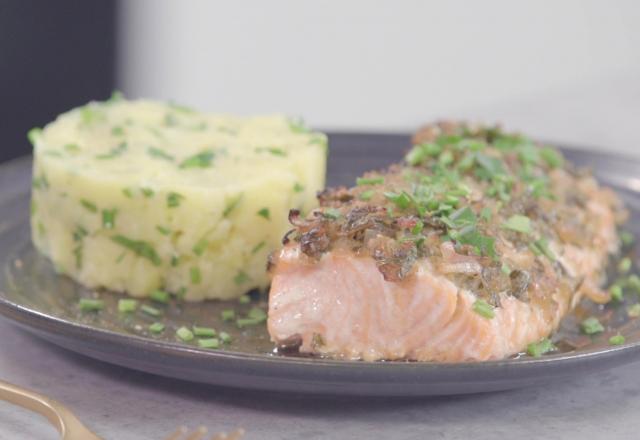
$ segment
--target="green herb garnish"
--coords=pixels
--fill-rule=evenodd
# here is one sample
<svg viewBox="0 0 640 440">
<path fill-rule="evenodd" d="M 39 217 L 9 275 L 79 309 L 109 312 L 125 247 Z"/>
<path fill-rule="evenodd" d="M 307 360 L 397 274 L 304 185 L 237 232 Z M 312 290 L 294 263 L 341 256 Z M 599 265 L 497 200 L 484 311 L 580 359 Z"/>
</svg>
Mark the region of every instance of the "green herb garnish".
<svg viewBox="0 0 640 440">
<path fill-rule="evenodd" d="M 385 180 L 384 177 L 380 176 L 382 177 L 375 177 L 369 178 L 359 177 L 356 179 L 356 183 L 358 186 L 367 185 L 376 185 L 383 184 Z"/>
<path fill-rule="evenodd" d="M 296 182 L 293 187 L 293 191 L 297 193 L 305 191 L 304 190 L 304 186 L 297 182 Z"/>
<path fill-rule="evenodd" d="M 165 227 L 158 225 L 155 227 L 157 228 L 155 229 L 163 235 L 169 235 L 171 232 L 171 230 Z"/>
<path fill-rule="evenodd" d="M 202 238 L 196 243 L 192 249 L 192 250 L 196 255 L 201 256 L 206 250 L 209 243 L 205 238 Z"/>
<path fill-rule="evenodd" d="M 181 202 L 185 197 L 182 195 L 178 193 L 174 192 L 170 192 L 167 196 L 167 204 L 168 208 L 174 208 L 179 206 Z"/>
<path fill-rule="evenodd" d="M 98 210 L 97 206 L 93 203 L 85 199 L 81 199 L 80 202 L 83 207 L 89 211 L 93 213 L 96 213 Z"/>
<path fill-rule="evenodd" d="M 484 300 L 478 299 L 472 304 L 472 310 L 484 318 L 491 319 L 495 317 L 494 307 L 492 306 Z"/>
<path fill-rule="evenodd" d="M 147 152 L 151 157 L 161 159 L 168 161 L 175 161 L 175 157 L 169 154 L 164 150 L 156 147 L 148 147 Z"/>
<path fill-rule="evenodd" d="M 81 298 L 79 301 L 79 306 L 81 311 L 86 312 L 94 312 L 102 310 L 104 307 L 104 301 L 97 299 Z"/>
<path fill-rule="evenodd" d="M 210 167 L 215 156 L 214 150 L 207 150 L 199 153 L 186 159 L 181 163 L 179 167 L 183 169 L 192 168 L 206 168 Z"/>
<path fill-rule="evenodd" d="M 231 309 L 226 309 L 221 312 L 221 314 L 222 320 L 226 322 L 231 321 L 233 321 L 235 318 L 235 310 Z"/>
<path fill-rule="evenodd" d="M 628 257 L 623 257 L 619 262 L 617 266 L 618 273 L 623 274 L 629 272 L 632 266 L 632 262 L 630 258 Z"/>
<path fill-rule="evenodd" d="M 562 166 L 564 162 L 564 159 L 561 153 L 554 149 L 550 147 L 545 147 L 540 150 L 540 155 L 545 162 L 546 162 L 549 167 L 553 168 L 557 168 Z"/>
<path fill-rule="evenodd" d="M 156 317 L 160 316 L 163 312 L 161 310 L 149 305 L 144 304 L 140 306 L 140 310 L 144 313 L 151 316 Z"/>
<path fill-rule="evenodd" d="M 640 317 L 640 304 L 637 303 L 627 308 L 627 315 L 632 318 L 636 318 Z"/>
<path fill-rule="evenodd" d="M 260 250 L 267 244 L 265 243 L 267 242 L 263 241 L 259 243 L 251 250 L 251 254 L 255 254 Z"/>
<path fill-rule="evenodd" d="M 362 192 L 359 197 L 361 199 L 359 200 L 367 201 L 372 200 L 370 199 L 374 196 L 375 192 L 374 190 L 369 190 Z"/>
<path fill-rule="evenodd" d="M 621 345 L 625 343 L 625 337 L 619 333 L 609 338 L 609 344 L 612 345 Z"/>
<path fill-rule="evenodd" d="M 210 338 L 206 339 L 199 339 L 198 342 L 198 346 L 201 348 L 211 349 L 215 349 L 219 348 L 219 339 L 215 338 Z"/>
<path fill-rule="evenodd" d="M 117 210 L 114 208 L 115 209 L 106 210 L 102 210 L 102 222 L 103 228 L 108 229 L 113 229 L 115 225 L 115 219 L 117 214 Z"/>
<path fill-rule="evenodd" d="M 247 304 L 251 302 L 251 300 L 250 296 L 245 294 L 246 295 L 243 295 L 238 298 L 238 302 L 241 304 Z"/>
<path fill-rule="evenodd" d="M 201 272 L 199 268 L 200 267 L 192 267 L 190 270 L 190 275 L 191 283 L 194 284 L 200 284 L 201 280 Z"/>
<path fill-rule="evenodd" d="M 270 147 L 262 147 L 260 148 L 256 148 L 255 151 L 258 152 L 267 152 L 275 156 L 286 157 L 288 153 L 284 150 L 280 148 Z"/>
<path fill-rule="evenodd" d="M 217 334 L 215 328 L 195 326 L 195 324 L 192 328 L 194 335 L 198 337 L 213 337 Z"/>
<path fill-rule="evenodd" d="M 270 220 L 270 212 L 269 208 L 261 208 L 256 214 L 268 220 Z"/>
<path fill-rule="evenodd" d="M 154 322 L 156 323 L 151 324 L 148 328 L 151 333 L 157 334 L 163 332 L 165 328 L 165 326 L 164 324 L 159 322 Z"/>
<path fill-rule="evenodd" d="M 224 210 L 223 213 L 223 217 L 227 217 L 240 203 L 243 197 L 243 193 L 239 193 L 228 200 Z"/>
<path fill-rule="evenodd" d="M 236 285 L 240 285 L 247 282 L 251 280 L 251 279 L 248 274 L 241 270 L 239 270 L 235 276 L 234 278 L 234 282 Z"/>
<path fill-rule="evenodd" d="M 332 208 L 328 208 L 322 211 L 322 215 L 323 217 L 331 220 L 335 220 L 339 219 L 342 215 L 340 211 L 338 209 Z"/>
<path fill-rule="evenodd" d="M 30 129 L 27 134 L 27 137 L 30 143 L 34 146 L 37 141 L 42 135 L 42 129 L 38 127 L 33 127 L 35 128 Z"/>
<path fill-rule="evenodd" d="M 546 353 L 547 353 L 556 349 L 555 345 L 547 338 L 543 338 L 543 339 L 537 342 L 528 344 L 527 348 L 527 352 L 530 356 L 535 357 L 539 357 Z"/>
<path fill-rule="evenodd" d="M 532 232 L 531 223 L 529 217 L 521 215 L 512 215 L 507 221 L 503 223 L 502 227 L 510 230 L 526 234 L 530 234 Z"/>
<path fill-rule="evenodd" d="M 129 238 L 122 235 L 118 235 L 111 237 L 112 241 L 130 250 L 140 257 L 148 259 L 152 264 L 156 266 L 160 266 L 162 262 L 160 258 L 155 250 L 152 245 L 147 242 L 139 240 L 134 240 Z"/>
<path fill-rule="evenodd" d="M 157 302 L 165 304 L 168 304 L 170 299 L 170 295 L 168 292 L 161 290 L 155 290 L 150 293 L 150 299 Z"/>
<path fill-rule="evenodd" d="M 118 146 L 113 148 L 107 153 L 99 155 L 96 156 L 96 159 L 103 160 L 109 159 L 113 159 L 120 156 L 125 153 L 128 147 L 126 142 L 121 142 Z"/>
<path fill-rule="evenodd" d="M 176 332 L 176 336 L 181 340 L 184 342 L 188 342 L 194 339 L 194 335 L 193 332 L 186 327 L 185 328 L 184 326 L 179 328 Z"/>
<path fill-rule="evenodd" d="M 581 322 L 580 326 L 583 333 L 588 334 L 586 335 L 591 335 L 603 332 L 605 330 L 603 325 L 599 321 L 596 317 L 589 317 Z"/>
<path fill-rule="evenodd" d="M 634 235 L 630 232 L 625 230 L 622 230 L 619 235 L 623 246 L 625 247 L 629 247 L 630 246 L 634 243 L 635 239 Z"/>
<path fill-rule="evenodd" d="M 624 296 L 623 290 L 621 286 L 617 284 L 613 284 L 609 289 L 609 292 L 612 300 L 619 302 L 623 302 Z"/>
<path fill-rule="evenodd" d="M 219 337 L 219 338 L 223 343 L 228 344 L 232 342 L 232 338 L 231 337 L 228 333 L 224 332 L 220 332 Z"/>
<path fill-rule="evenodd" d="M 137 309 L 138 303 L 138 301 L 134 299 L 120 299 L 118 302 L 118 311 L 122 313 L 129 313 L 133 312 Z"/>
<path fill-rule="evenodd" d="M 410 195 L 404 191 L 402 193 L 384 192 L 384 196 L 398 207 L 398 208 L 403 210 L 408 208 L 412 204 L 412 199 Z"/>
</svg>

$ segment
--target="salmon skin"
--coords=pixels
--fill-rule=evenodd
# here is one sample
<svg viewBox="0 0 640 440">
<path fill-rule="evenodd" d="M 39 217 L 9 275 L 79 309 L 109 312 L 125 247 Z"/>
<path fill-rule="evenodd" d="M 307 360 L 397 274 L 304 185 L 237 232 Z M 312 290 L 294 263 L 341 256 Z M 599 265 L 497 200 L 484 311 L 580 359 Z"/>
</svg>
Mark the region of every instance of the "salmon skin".
<svg viewBox="0 0 640 440">
<path fill-rule="evenodd" d="M 289 216 L 294 228 L 284 238 L 284 247 L 270 256 L 271 289 L 269 299 L 268 329 L 272 339 L 280 348 L 342 359 L 461 362 L 501 359 L 523 351 L 529 344 L 548 337 L 585 294 L 596 301 L 607 301 L 607 294 L 599 289 L 609 257 L 619 249 L 617 226 L 625 220 L 625 209 L 611 190 L 600 187 L 588 171 L 575 169 L 556 149 L 538 146 L 525 136 L 503 132 L 500 128 L 446 122 L 426 126 L 413 136 L 413 145 L 402 162 L 384 171 L 366 173 L 353 188 L 335 188 L 319 193 L 320 207 L 304 217 L 294 209 Z"/>
</svg>

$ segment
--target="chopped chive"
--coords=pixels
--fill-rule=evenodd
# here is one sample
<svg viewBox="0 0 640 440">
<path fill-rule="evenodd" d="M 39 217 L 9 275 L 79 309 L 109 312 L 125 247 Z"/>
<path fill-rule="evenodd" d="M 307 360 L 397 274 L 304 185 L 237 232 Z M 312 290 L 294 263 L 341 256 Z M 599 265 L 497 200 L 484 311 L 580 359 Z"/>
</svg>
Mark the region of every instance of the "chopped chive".
<svg viewBox="0 0 640 440">
<path fill-rule="evenodd" d="M 167 204 L 168 208 L 174 208 L 179 206 L 181 202 L 184 198 L 184 196 L 178 193 L 174 192 L 171 192 L 167 194 Z"/>
<path fill-rule="evenodd" d="M 156 147 L 150 147 L 147 149 L 147 153 L 152 157 L 161 159 L 169 161 L 175 161 L 175 157 L 167 153 L 166 151 Z"/>
<path fill-rule="evenodd" d="M 174 254 L 171 258 L 171 265 L 172 267 L 176 267 L 180 262 L 180 257 L 175 255 Z"/>
<path fill-rule="evenodd" d="M 112 159 L 121 156 L 127 149 L 127 143 L 123 142 L 116 147 L 112 148 L 109 153 L 102 154 L 96 156 L 96 159 L 102 160 L 107 159 Z"/>
<path fill-rule="evenodd" d="M 632 318 L 636 318 L 640 317 L 640 304 L 637 303 L 627 308 L 627 315 Z"/>
<path fill-rule="evenodd" d="M 157 334 L 163 332 L 165 328 L 165 324 L 158 322 L 157 322 L 150 324 L 148 328 L 151 333 Z"/>
<path fill-rule="evenodd" d="M 226 309 L 221 312 L 221 314 L 222 320 L 226 322 L 231 321 L 233 321 L 235 318 L 235 310 L 231 309 Z"/>
<path fill-rule="evenodd" d="M 251 300 L 250 296 L 245 294 L 238 298 L 238 302 L 241 304 L 247 304 L 251 302 Z"/>
<path fill-rule="evenodd" d="M 123 127 L 119 126 L 114 126 L 111 130 L 111 134 L 115 136 L 122 136 L 124 135 L 124 131 Z"/>
<path fill-rule="evenodd" d="M 150 293 L 150 299 L 157 302 L 166 304 L 169 303 L 170 298 L 170 294 L 168 292 L 161 290 L 155 290 Z"/>
<path fill-rule="evenodd" d="M 124 188 L 123 187 L 122 192 L 127 198 L 133 198 L 133 194 L 131 189 L 129 188 Z"/>
<path fill-rule="evenodd" d="M 190 270 L 190 275 L 191 283 L 194 284 L 199 284 L 201 281 L 201 272 L 199 268 L 200 267 L 192 267 Z"/>
<path fill-rule="evenodd" d="M 549 167 L 553 168 L 557 168 L 563 166 L 564 160 L 562 154 L 556 150 L 550 147 L 545 147 L 540 150 L 540 155 L 545 162 L 546 162 Z"/>
<path fill-rule="evenodd" d="M 480 216 L 483 220 L 487 221 L 490 221 L 492 217 L 492 212 L 491 208 L 487 207 L 485 207 L 481 210 L 480 215 Z"/>
<path fill-rule="evenodd" d="M 176 335 L 177 337 L 184 342 L 188 342 L 194 339 L 194 335 L 193 332 L 186 327 L 183 326 L 178 329 L 177 328 Z"/>
<path fill-rule="evenodd" d="M 485 318 L 490 319 L 494 318 L 495 314 L 493 306 L 492 306 L 484 300 L 478 299 L 472 304 L 472 310 L 481 316 Z"/>
<path fill-rule="evenodd" d="M 251 250 L 251 254 L 255 254 L 260 250 L 267 244 L 265 243 L 267 242 L 263 241 L 259 243 Z"/>
<path fill-rule="evenodd" d="M 246 274 L 243 270 L 239 270 L 235 276 L 234 278 L 234 282 L 236 285 L 240 285 L 247 282 L 251 280 L 251 279 L 248 274 Z"/>
<path fill-rule="evenodd" d="M 250 318 L 239 318 L 236 320 L 236 324 L 238 328 L 244 328 L 250 326 L 254 326 L 260 324 L 260 321 Z"/>
<path fill-rule="evenodd" d="M 149 305 L 144 304 L 140 306 L 140 310 L 144 313 L 148 315 L 156 317 L 161 315 L 161 310 Z"/>
<path fill-rule="evenodd" d="M 223 343 L 227 344 L 231 343 L 232 339 L 230 335 L 226 332 L 220 332 L 219 337 L 219 338 Z"/>
<path fill-rule="evenodd" d="M 200 348 L 215 349 L 219 348 L 219 339 L 217 338 L 209 338 L 207 339 L 199 339 L 198 341 L 198 345 Z"/>
<path fill-rule="evenodd" d="M 327 219 L 336 220 L 340 218 L 342 214 L 341 213 L 338 209 L 332 208 L 328 208 L 322 211 L 322 216 Z"/>
<path fill-rule="evenodd" d="M 153 197 L 155 193 L 153 190 L 153 189 L 146 187 L 142 187 L 141 190 L 142 193 L 145 198 L 149 198 Z"/>
<path fill-rule="evenodd" d="M 548 241 L 546 239 L 542 238 L 538 240 L 537 240 L 532 243 L 539 252 L 540 253 L 534 252 L 537 255 L 541 254 L 546 256 L 549 260 L 553 261 L 557 260 L 555 255 L 551 250 L 548 245 Z"/>
<path fill-rule="evenodd" d="M 627 277 L 626 282 L 626 286 L 635 291 L 637 292 L 635 293 L 640 293 L 640 276 L 639 278 L 637 274 L 632 274 Z"/>
<path fill-rule="evenodd" d="M 297 182 L 296 182 L 293 187 L 293 191 L 297 193 L 305 191 L 304 190 L 304 186 L 301 184 Z"/>
<path fill-rule="evenodd" d="M 528 344 L 527 348 L 527 352 L 530 356 L 535 357 L 539 357 L 546 353 L 550 352 L 556 348 L 554 344 L 547 338 L 540 339 L 540 341 Z"/>
<path fill-rule="evenodd" d="M 70 143 L 63 146 L 64 150 L 70 153 L 75 153 L 80 151 L 80 147 L 76 144 L 74 143 Z"/>
<path fill-rule="evenodd" d="M 384 177 L 374 177 L 368 178 L 360 177 L 356 179 L 356 183 L 358 186 L 367 185 L 374 185 L 383 184 L 385 180 Z"/>
<path fill-rule="evenodd" d="M 270 212 L 269 208 L 265 208 L 267 207 L 260 209 L 256 214 L 268 220 L 270 219 Z"/>
<path fill-rule="evenodd" d="M 207 327 L 203 327 L 195 326 L 195 324 L 192 328 L 194 335 L 198 337 L 212 337 L 216 336 L 217 332 L 214 328 Z"/>
<path fill-rule="evenodd" d="M 206 250 L 209 243 L 206 239 L 202 238 L 196 243 L 192 249 L 192 250 L 196 255 L 201 256 L 205 251 Z"/>
<path fill-rule="evenodd" d="M 165 227 L 158 225 L 157 224 L 156 229 L 163 235 L 169 235 L 171 232 L 171 230 Z"/>
<path fill-rule="evenodd" d="M 415 225 L 411 230 L 411 232 L 413 235 L 417 235 L 421 233 L 424 227 L 424 223 L 420 220 L 418 219 Z"/>
<path fill-rule="evenodd" d="M 280 148 L 272 147 L 265 147 L 263 148 L 256 148 L 255 150 L 256 152 L 260 152 L 264 151 L 270 153 L 275 156 L 286 157 L 288 153 L 284 150 Z"/>
<path fill-rule="evenodd" d="M 115 219 L 117 214 L 117 210 L 114 208 L 115 209 L 107 210 L 102 210 L 102 223 L 104 228 L 107 229 L 113 229 L 115 225 Z"/>
<path fill-rule="evenodd" d="M 610 287 L 609 292 L 611 296 L 611 299 L 618 302 L 622 302 L 624 298 L 622 286 L 615 284 L 614 285 Z"/>
<path fill-rule="evenodd" d="M 370 199 L 374 196 L 375 192 L 374 190 L 369 190 L 362 192 L 359 197 L 361 199 L 359 200 L 367 201 L 372 200 Z"/>
<path fill-rule="evenodd" d="M 267 315 L 265 311 L 263 309 L 256 307 L 252 307 L 254 308 L 251 308 L 247 315 L 248 318 L 259 320 L 261 322 L 265 321 L 267 319 Z"/>
<path fill-rule="evenodd" d="M 402 193 L 385 192 L 384 195 L 387 199 L 394 203 L 398 208 L 402 209 L 406 209 L 410 206 L 412 201 L 411 197 L 407 193 L 403 191 Z"/>
<path fill-rule="evenodd" d="M 33 188 L 38 189 L 48 189 L 49 187 L 49 183 L 47 177 L 43 174 L 39 177 L 37 177 L 33 178 L 32 184 Z"/>
<path fill-rule="evenodd" d="M 609 344 L 612 345 L 621 345 L 625 343 L 625 337 L 619 333 L 609 338 Z"/>
<path fill-rule="evenodd" d="M 620 260 L 617 266 L 618 273 L 623 274 L 627 273 L 631 269 L 632 263 L 631 259 L 629 257 L 625 257 Z"/>
<path fill-rule="evenodd" d="M 588 334 L 586 335 L 591 335 L 603 332 L 605 330 L 603 325 L 599 321 L 596 317 L 589 317 L 581 322 L 580 327 L 583 333 Z"/>
<path fill-rule="evenodd" d="M 128 313 L 133 312 L 137 309 L 138 301 L 134 299 L 120 299 L 118 302 L 118 311 L 124 313 Z"/>
<path fill-rule="evenodd" d="M 201 152 L 182 161 L 179 167 L 182 169 L 193 168 L 206 168 L 210 167 L 215 156 L 214 150 L 207 150 Z"/>
<path fill-rule="evenodd" d="M 504 222 L 502 226 L 507 229 L 521 233 L 528 234 L 532 232 L 531 223 L 529 217 L 521 215 L 513 215 L 505 222 Z"/>
<path fill-rule="evenodd" d="M 96 213 L 98 210 L 97 206 L 93 203 L 85 199 L 81 199 L 80 202 L 83 207 L 89 211 L 93 213 Z"/>
<path fill-rule="evenodd" d="M 503 263 L 501 267 L 501 272 L 506 275 L 510 275 L 511 271 L 511 269 L 508 264 L 504 263 Z"/>
<path fill-rule="evenodd" d="M 79 301 L 79 306 L 81 311 L 88 312 L 101 311 L 104 307 L 104 301 L 97 299 L 81 298 Z"/>
<path fill-rule="evenodd" d="M 243 193 L 240 193 L 230 198 L 227 202 L 225 208 L 223 212 L 223 217 L 227 217 L 240 203 L 243 197 Z"/>
<path fill-rule="evenodd" d="M 30 129 L 27 134 L 27 137 L 30 143 L 34 146 L 35 146 L 36 141 L 41 137 L 42 133 L 42 129 L 38 127 L 33 127 L 35 128 Z"/>
<path fill-rule="evenodd" d="M 144 241 L 138 240 L 134 240 L 124 236 L 120 235 L 115 236 L 111 237 L 112 241 L 130 250 L 140 257 L 145 258 L 152 262 L 152 265 L 159 266 L 163 263 L 161 259 L 155 250 L 152 245 Z"/>
<path fill-rule="evenodd" d="M 619 236 L 623 246 L 627 247 L 632 245 L 634 243 L 635 239 L 634 234 L 629 231 L 624 230 L 620 232 Z"/>
</svg>

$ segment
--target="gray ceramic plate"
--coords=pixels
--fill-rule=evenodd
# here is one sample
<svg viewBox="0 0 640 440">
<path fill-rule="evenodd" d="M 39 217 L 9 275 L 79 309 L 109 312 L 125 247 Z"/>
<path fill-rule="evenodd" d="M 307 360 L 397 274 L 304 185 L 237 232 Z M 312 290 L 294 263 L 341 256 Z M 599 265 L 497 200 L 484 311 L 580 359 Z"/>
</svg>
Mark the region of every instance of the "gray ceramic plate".
<svg viewBox="0 0 640 440">
<path fill-rule="evenodd" d="M 264 298 L 254 294 L 253 304 L 210 302 L 198 305 L 175 303 L 163 308 L 162 321 L 168 325 L 163 335 L 155 336 L 147 331 L 148 324 L 154 320 L 140 313 L 125 316 L 117 312 L 116 305 L 119 295 L 107 292 L 101 294 L 107 307 L 99 313 L 83 313 L 78 310 L 78 299 L 92 294 L 67 278 L 56 275 L 50 263 L 35 252 L 30 243 L 28 220 L 30 177 L 30 158 L 25 158 L 0 166 L 0 314 L 29 331 L 57 345 L 108 362 L 156 374 L 204 383 L 254 389 L 307 393 L 398 396 L 450 394 L 500 390 L 531 385 L 610 367 L 636 359 L 640 349 L 640 324 L 626 318 L 625 305 L 599 307 L 585 303 L 565 321 L 555 340 L 563 340 L 557 353 L 534 359 L 526 356 L 496 362 L 447 364 L 404 362 L 383 362 L 371 363 L 285 356 L 274 354 L 264 326 L 240 330 L 220 319 L 220 311 L 234 306 L 241 313 L 254 306 L 265 307 Z M 352 184 L 356 175 L 368 169 L 380 168 L 399 159 L 408 143 L 407 136 L 336 134 L 331 137 L 331 153 L 329 167 L 329 185 Z M 593 167 L 601 181 L 617 189 L 632 211 L 631 227 L 640 230 L 640 178 L 636 178 L 640 161 L 582 151 L 567 151 L 567 157 L 580 165 Z M 226 331 L 232 335 L 234 341 L 218 350 L 207 350 L 177 341 L 174 336 L 176 328 L 195 323 Z M 577 315 L 594 313 L 608 323 L 608 332 L 593 339 L 577 334 Z M 626 336 L 627 342 L 622 346 L 609 347 L 608 338 L 619 331 Z"/>
</svg>

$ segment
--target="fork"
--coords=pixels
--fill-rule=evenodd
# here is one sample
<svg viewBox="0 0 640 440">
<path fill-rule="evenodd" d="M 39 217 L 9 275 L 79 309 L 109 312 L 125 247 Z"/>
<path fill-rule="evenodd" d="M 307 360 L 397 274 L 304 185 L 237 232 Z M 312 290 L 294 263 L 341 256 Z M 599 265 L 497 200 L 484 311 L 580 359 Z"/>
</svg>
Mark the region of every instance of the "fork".
<svg viewBox="0 0 640 440">
<path fill-rule="evenodd" d="M 165 440 L 204 440 L 207 433 L 206 427 L 201 426 L 190 433 L 186 427 L 180 427 Z M 214 435 L 209 440 L 240 440 L 244 436 L 245 430 L 240 428 L 228 434 L 224 433 L 219 433 Z"/>
<path fill-rule="evenodd" d="M 103 440 L 87 428 L 75 417 L 71 411 L 59 402 L 37 393 L 0 380 L 0 399 L 40 414 L 47 418 L 51 424 L 60 432 L 60 440 Z M 201 426 L 191 433 L 184 427 L 180 427 L 165 440 L 204 440 L 208 430 Z M 246 432 L 241 428 L 228 434 L 220 433 L 213 435 L 210 440 L 240 440 Z"/>
<path fill-rule="evenodd" d="M 74 416 L 72 412 L 63 405 L 56 401 L 32 391 L 24 389 L 0 380 L 0 399 L 1 399 L 42 415 L 47 418 L 52 425 L 59 431 L 61 440 L 103 440 L 89 430 Z"/>
</svg>

